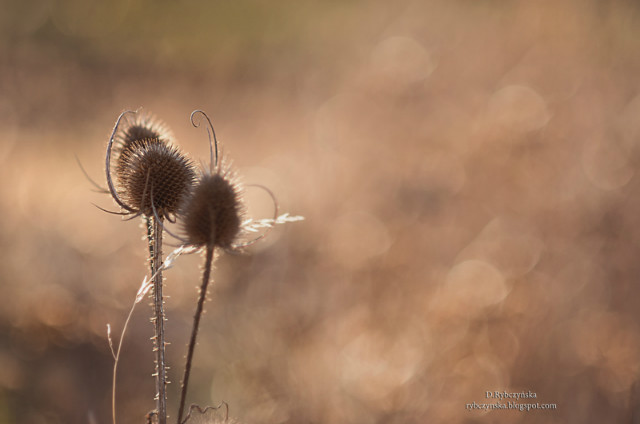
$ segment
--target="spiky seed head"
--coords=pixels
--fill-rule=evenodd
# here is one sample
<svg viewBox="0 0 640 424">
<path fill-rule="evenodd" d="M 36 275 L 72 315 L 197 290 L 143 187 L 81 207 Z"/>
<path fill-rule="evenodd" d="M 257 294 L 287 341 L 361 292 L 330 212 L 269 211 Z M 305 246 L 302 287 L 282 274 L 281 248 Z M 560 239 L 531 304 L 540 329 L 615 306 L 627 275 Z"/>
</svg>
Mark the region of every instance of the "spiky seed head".
<svg viewBox="0 0 640 424">
<path fill-rule="evenodd" d="M 240 232 L 243 209 L 239 187 L 229 173 L 204 174 L 196 184 L 182 211 L 183 215 L 184 230 L 190 244 L 197 246 L 215 246 L 225 248 L 231 248 L 234 241 Z"/>
<path fill-rule="evenodd" d="M 113 136 L 115 158 L 115 174 L 117 201 L 131 213 L 152 216 L 154 212 L 161 216 L 168 217 L 177 213 L 183 200 L 188 194 L 195 179 L 195 169 L 191 161 L 169 142 L 172 137 L 166 125 L 147 112 L 137 112 L 134 117 L 126 116 L 123 122 L 117 127 Z"/>
<path fill-rule="evenodd" d="M 121 151 L 116 169 L 116 174 L 120 193 L 124 202 L 132 208 L 148 216 L 152 216 L 154 212 L 161 216 L 175 215 L 186 197 L 195 179 L 195 172 L 191 161 L 187 158 L 175 147 L 163 142 L 157 138 L 134 141 Z"/>
</svg>

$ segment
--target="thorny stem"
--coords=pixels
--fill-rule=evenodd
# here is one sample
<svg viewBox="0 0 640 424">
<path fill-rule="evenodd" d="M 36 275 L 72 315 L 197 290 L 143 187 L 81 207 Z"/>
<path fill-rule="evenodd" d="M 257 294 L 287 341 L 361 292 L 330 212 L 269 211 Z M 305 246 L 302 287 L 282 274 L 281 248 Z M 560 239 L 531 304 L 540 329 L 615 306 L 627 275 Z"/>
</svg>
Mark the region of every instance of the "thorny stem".
<svg viewBox="0 0 640 424">
<path fill-rule="evenodd" d="M 153 306 L 154 314 L 152 321 L 154 324 L 154 348 L 156 367 L 155 371 L 156 391 L 156 407 L 158 419 L 158 424 L 166 424 L 167 416 L 167 410 L 166 406 L 167 402 L 166 391 L 167 379 L 166 374 L 165 349 L 164 316 L 162 286 L 163 277 L 160 267 L 162 263 L 162 218 L 158 218 L 153 217 L 146 217 L 147 231 L 149 246 L 151 273 L 154 276 L 153 281 Z"/>
<path fill-rule="evenodd" d="M 178 417 L 177 424 L 182 424 L 182 418 L 184 411 L 185 404 L 188 385 L 193 356 L 195 348 L 198 330 L 205 300 L 213 262 L 214 246 L 209 244 L 206 249 L 206 257 L 201 288 L 200 289 L 199 297 L 193 323 L 191 336 L 189 344 L 184 373 Z"/>
</svg>

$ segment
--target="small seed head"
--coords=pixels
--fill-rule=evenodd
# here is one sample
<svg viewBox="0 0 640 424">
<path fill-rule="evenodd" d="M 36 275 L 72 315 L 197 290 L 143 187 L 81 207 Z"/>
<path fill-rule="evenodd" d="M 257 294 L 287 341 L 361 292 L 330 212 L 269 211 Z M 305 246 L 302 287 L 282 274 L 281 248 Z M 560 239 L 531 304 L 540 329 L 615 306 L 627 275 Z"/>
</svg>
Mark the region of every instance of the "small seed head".
<svg viewBox="0 0 640 424">
<path fill-rule="evenodd" d="M 184 229 L 190 244 L 198 246 L 216 246 L 224 248 L 231 248 L 234 241 L 240 232 L 243 212 L 242 203 L 238 186 L 228 172 L 224 173 L 217 172 L 203 175 L 195 186 L 183 208 L 183 215 Z"/>
</svg>

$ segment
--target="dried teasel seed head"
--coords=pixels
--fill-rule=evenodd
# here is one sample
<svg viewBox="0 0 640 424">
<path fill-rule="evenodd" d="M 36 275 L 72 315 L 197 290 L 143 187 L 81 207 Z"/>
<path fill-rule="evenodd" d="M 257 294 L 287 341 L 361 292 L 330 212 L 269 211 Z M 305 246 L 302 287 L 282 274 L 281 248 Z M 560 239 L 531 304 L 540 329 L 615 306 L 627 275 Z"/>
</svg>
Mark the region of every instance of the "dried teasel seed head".
<svg viewBox="0 0 640 424">
<path fill-rule="evenodd" d="M 151 216 L 155 214 L 169 218 L 179 212 L 180 206 L 192 187 L 196 174 L 192 162 L 177 148 L 169 143 L 170 136 L 164 125 L 146 113 L 133 119 L 128 119 L 119 128 L 118 124 L 123 115 L 119 119 L 112 138 L 115 148 L 115 177 L 117 189 L 113 188 L 108 167 L 107 176 L 112 195 L 118 204 L 132 214 Z M 111 143 L 107 151 L 107 164 L 109 163 Z"/>
<path fill-rule="evenodd" d="M 232 247 L 234 241 L 240 232 L 244 209 L 242 205 L 239 187 L 229 172 L 218 172 L 203 175 L 194 187 L 182 210 L 184 230 L 187 236 L 187 241 L 191 244 L 197 246 L 215 246 L 227 249 Z"/>
<path fill-rule="evenodd" d="M 162 142 L 157 139 L 146 139 L 135 142 L 135 148 L 126 148 L 121 152 L 116 169 L 116 175 L 122 198 L 126 204 L 145 215 L 150 216 L 156 213 L 160 216 L 177 213 L 182 202 L 187 195 L 195 179 L 195 173 L 192 163 L 175 147 Z"/>
</svg>

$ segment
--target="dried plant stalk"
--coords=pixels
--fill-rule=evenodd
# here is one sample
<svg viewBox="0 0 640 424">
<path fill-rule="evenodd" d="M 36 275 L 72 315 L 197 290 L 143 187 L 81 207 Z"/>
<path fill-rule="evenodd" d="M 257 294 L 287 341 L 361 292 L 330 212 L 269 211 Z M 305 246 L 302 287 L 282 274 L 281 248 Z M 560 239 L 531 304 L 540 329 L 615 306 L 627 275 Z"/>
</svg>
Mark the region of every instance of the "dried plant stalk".
<svg viewBox="0 0 640 424">
<path fill-rule="evenodd" d="M 154 326 L 154 349 L 155 359 L 156 405 L 159 424 L 166 424 L 167 410 L 167 401 L 166 388 L 167 382 L 165 352 L 164 305 L 162 286 L 163 279 L 161 266 L 162 262 L 162 218 L 153 216 L 145 218 L 147 223 L 150 259 L 151 274 L 153 277 L 153 288 L 152 290 L 154 315 L 152 319 Z"/>
<path fill-rule="evenodd" d="M 194 315 L 194 320 L 188 349 L 183 378 L 178 416 L 178 424 L 182 424 L 182 418 L 184 411 L 189 380 L 192 363 L 197 337 L 199 326 L 208 287 L 213 262 L 215 246 L 210 245 L 206 247 L 205 258 L 205 263 L 198 301 L 196 311 Z"/>
</svg>

